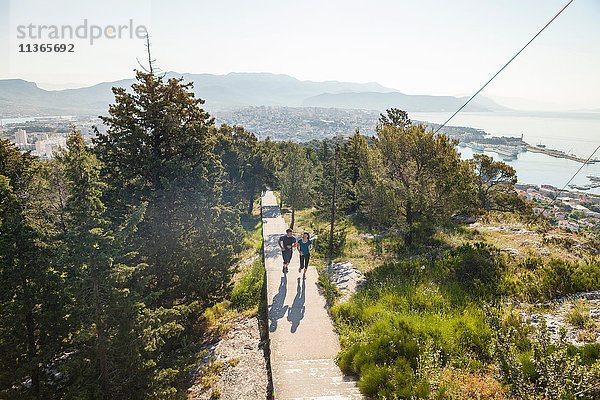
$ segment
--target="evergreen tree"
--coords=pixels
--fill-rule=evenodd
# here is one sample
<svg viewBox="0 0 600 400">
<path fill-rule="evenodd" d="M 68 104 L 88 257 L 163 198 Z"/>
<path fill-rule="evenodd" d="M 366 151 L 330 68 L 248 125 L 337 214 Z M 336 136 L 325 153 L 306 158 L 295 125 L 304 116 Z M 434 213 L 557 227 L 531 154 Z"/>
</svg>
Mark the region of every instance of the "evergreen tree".
<svg viewBox="0 0 600 400">
<path fill-rule="evenodd" d="M 64 271 L 55 261 L 56 250 L 43 223 L 34 218 L 33 205 L 41 203 L 40 189 L 39 161 L 27 153 L 22 154 L 6 140 L 0 140 L 0 392 L 11 397 L 42 399 L 56 397 L 55 377 L 57 357 L 64 351 L 64 343 L 68 335 L 68 313 L 69 299 L 65 294 L 66 283 Z"/>
<path fill-rule="evenodd" d="M 218 129 L 219 137 L 216 148 L 216 152 L 220 156 L 224 170 L 223 180 L 225 180 L 224 199 L 234 204 L 244 201 L 247 205 L 247 213 L 252 213 L 254 202 L 260 190 L 269 185 L 273 185 L 275 181 L 275 159 L 269 142 L 259 142 L 254 134 L 247 131 L 242 127 L 223 125 Z"/>
<path fill-rule="evenodd" d="M 112 253 L 116 253 L 113 239 L 107 222 L 104 218 L 105 208 L 101 200 L 103 186 L 99 176 L 100 167 L 97 160 L 85 143 L 80 131 L 72 131 L 67 140 L 67 148 L 59 153 L 57 160 L 62 167 L 68 193 L 65 205 L 66 216 L 65 249 L 64 261 L 69 267 L 69 278 L 72 284 L 72 291 L 76 301 L 75 314 L 77 318 L 78 333 L 73 344 L 73 355 L 67 368 L 70 367 L 69 376 L 85 377 L 88 383 L 79 385 L 71 381 L 68 386 L 71 393 L 87 393 L 89 397 L 109 399 L 114 392 L 118 392 L 111 381 L 111 368 L 108 358 L 114 327 L 107 326 L 107 315 L 115 302 L 114 295 L 115 289 L 112 280 Z M 87 369 L 85 359 L 93 360 L 92 365 Z"/>
<path fill-rule="evenodd" d="M 393 211 L 393 196 L 389 189 L 383 183 L 383 168 L 379 153 L 374 149 L 369 147 L 365 138 L 357 134 L 352 139 L 354 142 L 353 146 L 357 149 L 358 157 L 357 163 L 359 175 L 355 186 L 356 200 L 358 204 L 359 210 L 366 220 L 369 228 L 389 226 L 393 225 L 398 222 Z"/>
<path fill-rule="evenodd" d="M 340 219 L 346 216 L 346 211 L 348 207 L 351 190 L 351 180 L 344 159 L 341 145 L 336 145 L 331 157 L 323 164 L 318 182 L 318 186 L 319 200 L 317 206 L 320 217 L 328 221 L 329 226 L 327 252 L 330 262 L 333 257 L 341 252 L 339 248 L 345 241 L 345 231 L 343 225 L 340 232 L 336 232 L 336 225 Z M 324 243 L 321 238 L 318 243 Z"/>
<path fill-rule="evenodd" d="M 290 143 L 284 157 L 283 162 L 284 166 L 279 175 L 279 179 L 281 190 L 281 200 L 292 207 L 292 213 L 290 227 L 293 230 L 295 222 L 295 211 L 306 207 L 312 204 L 312 187 L 314 179 L 312 164 L 305 150 L 296 145 Z"/>
<path fill-rule="evenodd" d="M 187 303 L 198 300 L 207 305 L 220 298 L 230 289 L 232 258 L 241 245 L 238 219 L 232 210 L 224 207 L 221 200 L 222 188 L 222 166 L 215 149 L 217 138 L 212 117 L 198 106 L 204 102 L 194 97 L 190 84 L 183 84 L 180 79 L 171 79 L 167 82 L 152 74 L 137 72 L 137 83 L 133 85 L 131 93 L 122 88 L 113 89 L 117 102 L 109 108 L 110 117 L 102 117 L 108 128 L 106 134 L 97 134 L 95 151 L 103 165 L 102 171 L 108 185 L 105 195 L 105 204 L 110 204 L 111 218 L 122 220 L 127 214 L 127 206 L 148 203 L 146 213 L 138 228 L 136 244 L 140 262 L 148 264 L 145 273 L 147 295 L 153 294 L 149 304 L 171 308 L 183 301 Z"/>
<path fill-rule="evenodd" d="M 516 172 L 512 167 L 500 161 L 494 161 L 492 157 L 482 154 L 475 154 L 470 164 L 475 176 L 475 184 L 477 191 L 477 196 L 478 206 L 484 210 L 511 211 L 522 211 L 526 209 L 526 205 L 514 190 L 514 186 L 517 181 Z"/>
<path fill-rule="evenodd" d="M 376 130 L 376 146 L 382 157 L 385 183 L 394 193 L 396 211 L 400 214 L 404 228 L 404 238 L 407 245 L 412 244 L 416 226 L 424 224 L 431 224 L 448 217 L 461 208 L 460 205 L 471 202 L 473 177 L 467 163 L 462 161 L 455 149 L 456 142 L 443 135 L 436 135 L 431 131 L 427 132 L 424 125 L 413 125 L 405 111 L 391 109 L 381 117 Z"/>
</svg>

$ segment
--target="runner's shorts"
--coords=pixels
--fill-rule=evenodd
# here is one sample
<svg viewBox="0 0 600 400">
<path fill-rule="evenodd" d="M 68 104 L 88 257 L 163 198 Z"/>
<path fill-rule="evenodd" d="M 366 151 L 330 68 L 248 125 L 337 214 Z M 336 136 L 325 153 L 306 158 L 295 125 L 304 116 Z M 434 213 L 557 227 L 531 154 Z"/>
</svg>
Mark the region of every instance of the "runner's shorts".
<svg viewBox="0 0 600 400">
<path fill-rule="evenodd" d="M 292 257 L 292 252 L 291 250 L 285 251 L 286 250 L 282 251 L 283 261 L 284 259 L 284 264 L 288 264 L 290 261 Z"/>
</svg>

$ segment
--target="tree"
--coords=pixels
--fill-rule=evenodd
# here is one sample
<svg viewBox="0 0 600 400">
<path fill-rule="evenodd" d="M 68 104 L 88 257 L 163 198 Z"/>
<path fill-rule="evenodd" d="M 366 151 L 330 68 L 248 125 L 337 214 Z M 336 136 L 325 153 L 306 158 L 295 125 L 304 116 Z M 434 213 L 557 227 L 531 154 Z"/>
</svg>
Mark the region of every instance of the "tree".
<svg viewBox="0 0 600 400">
<path fill-rule="evenodd" d="M 389 189 L 383 184 L 382 173 L 383 169 L 380 156 L 376 149 L 370 148 L 365 138 L 361 136 L 357 132 L 351 139 L 357 149 L 358 157 L 357 163 L 358 171 L 358 179 L 355 185 L 356 200 L 358 204 L 358 211 L 366 218 L 369 229 L 373 229 L 374 226 L 388 226 L 393 225 L 396 221 L 395 214 L 392 210 L 392 197 Z"/>
<path fill-rule="evenodd" d="M 123 263 L 123 268 L 115 273 L 115 281 L 122 282 L 119 289 L 136 295 L 115 297 L 126 306 L 116 306 L 126 324 L 115 333 L 113 347 L 122 351 L 120 366 L 131 365 L 130 369 L 121 368 L 111 371 L 119 382 L 130 382 L 128 395 L 143 393 L 152 398 L 166 397 L 175 391 L 176 382 L 185 374 L 182 353 L 186 335 L 196 334 L 203 311 L 230 292 L 235 256 L 242 247 L 241 228 L 236 210 L 223 200 L 223 191 L 227 180 L 218 147 L 221 138 L 210 115 L 199 106 L 204 102 L 194 96 L 190 84 L 178 79 L 163 80 L 159 75 L 138 72 L 131 91 L 114 87 L 115 103 L 109 106 L 109 116 L 101 118 L 107 127 L 106 133 L 97 133 L 93 150 L 100 163 L 100 174 L 106 186 L 100 199 L 107 209 L 103 216 L 110 224 L 116 235 L 128 226 L 134 227 L 134 233 L 123 238 L 121 260 L 114 260 L 113 264 Z M 117 314 L 107 313 L 111 319 L 106 325 L 118 324 Z M 141 347 L 127 348 L 127 336 Z M 134 215 L 138 215 L 139 221 L 127 222 Z"/>
<path fill-rule="evenodd" d="M 102 172 L 108 186 L 103 198 L 105 204 L 110 204 L 111 218 L 123 221 L 130 207 L 147 202 L 147 210 L 138 228 L 134 245 L 139 253 L 138 262 L 148 263 L 146 295 L 153 294 L 151 305 L 171 307 L 179 303 L 182 299 L 195 300 L 208 304 L 222 297 L 230 288 L 232 258 L 241 243 L 236 238 L 240 233 L 239 221 L 233 210 L 224 206 L 221 199 L 223 184 L 223 167 L 216 151 L 217 135 L 213 120 L 208 113 L 199 107 L 203 100 L 195 98 L 190 83 L 184 84 L 181 79 L 170 79 L 166 82 L 151 73 L 139 73 L 130 93 L 123 88 L 113 88 L 116 103 L 109 107 L 110 117 L 101 117 L 108 128 L 106 134 L 97 134 L 95 152 L 103 165 Z"/>
<path fill-rule="evenodd" d="M 470 163 L 475 175 L 475 183 L 477 190 L 477 198 L 479 207 L 485 210 L 496 210 L 500 211 L 523 210 L 525 205 L 515 191 L 514 186 L 517 181 L 516 172 L 511 166 L 499 161 L 494 161 L 492 157 L 482 154 L 475 154 Z"/>
<path fill-rule="evenodd" d="M 341 145 L 336 144 L 330 158 L 325 162 L 322 165 L 318 179 L 318 198 L 317 207 L 318 215 L 329 222 L 328 247 L 327 253 L 330 263 L 333 258 L 334 254 L 339 253 L 341 249 L 334 249 L 334 237 L 339 244 L 345 243 L 345 228 L 342 223 L 341 231 L 336 234 L 336 226 L 341 218 L 346 215 L 345 211 L 349 208 L 351 188 L 350 176 L 346 167 Z M 324 240 L 319 240 L 319 243 L 324 243 Z"/>
<path fill-rule="evenodd" d="M 0 140 L 0 391 L 8 396 L 42 399 L 55 396 L 54 377 L 51 370 L 57 357 L 63 352 L 66 339 L 69 333 L 69 297 L 65 294 L 66 284 L 64 270 L 56 261 L 56 248 L 49 234 L 49 227 L 35 218 L 34 205 L 41 204 L 40 188 L 39 161 L 28 153 L 21 154 L 8 140 Z"/>
<path fill-rule="evenodd" d="M 109 340 L 106 324 L 106 316 L 109 305 L 108 300 L 113 290 L 111 283 L 111 257 L 108 253 L 113 241 L 107 222 L 104 218 L 105 207 L 101 200 L 104 185 L 99 179 L 100 165 L 95 156 L 87 146 L 80 132 L 73 130 L 67 139 L 67 147 L 61 151 L 57 157 L 58 162 L 63 166 L 64 174 L 68 189 L 68 195 L 65 206 L 67 216 L 65 240 L 68 248 L 65 260 L 71 267 L 70 279 L 74 281 L 75 294 L 77 299 L 76 310 L 83 333 L 93 329 L 94 335 L 93 346 L 96 350 L 89 354 L 84 350 L 80 356 L 88 357 L 97 361 L 99 388 L 102 398 L 110 398 L 111 384 L 109 375 L 108 348 Z"/>
<path fill-rule="evenodd" d="M 295 222 L 295 211 L 308 206 L 312 204 L 312 183 L 314 179 L 311 162 L 307 156 L 305 150 L 294 144 L 290 143 L 284 157 L 284 166 L 279 175 L 279 179 L 281 190 L 281 200 L 292 207 L 292 212 L 290 228 L 293 229 Z"/>
<path fill-rule="evenodd" d="M 430 224 L 448 217 L 458 210 L 464 202 L 468 200 L 472 179 L 468 164 L 461 161 L 455 149 L 456 141 L 451 141 L 447 136 L 435 134 L 431 131 L 427 132 L 425 126 L 412 124 L 406 112 L 396 109 L 389 109 L 386 115 L 382 115 L 376 128 L 376 147 L 382 159 L 384 182 L 394 192 L 396 209 L 402 218 L 404 229 L 404 238 L 407 245 L 412 244 L 415 228 L 419 224 L 426 223 Z"/>
<path fill-rule="evenodd" d="M 235 126 L 231 127 L 223 123 L 218 130 L 219 136 L 215 150 L 222 160 L 225 185 L 223 198 L 233 203 L 246 201 L 248 214 L 251 214 L 256 196 L 263 187 L 275 184 L 275 162 L 273 153 L 269 142 L 259 142 L 254 134 L 247 131 L 242 127 Z"/>
</svg>

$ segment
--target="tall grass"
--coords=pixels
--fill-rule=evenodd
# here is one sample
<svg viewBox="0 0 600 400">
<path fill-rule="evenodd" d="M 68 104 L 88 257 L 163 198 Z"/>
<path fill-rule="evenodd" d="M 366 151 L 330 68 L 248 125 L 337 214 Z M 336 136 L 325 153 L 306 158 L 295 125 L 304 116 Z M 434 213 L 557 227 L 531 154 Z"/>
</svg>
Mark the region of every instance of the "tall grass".
<svg viewBox="0 0 600 400">
<path fill-rule="evenodd" d="M 466 245 L 429 259 L 423 258 L 385 264 L 366 274 L 366 285 L 350 302 L 333 306 L 332 313 L 340 336 L 343 349 L 338 358 L 339 365 L 345 373 L 360 375 L 359 387 L 363 393 L 374 398 L 421 398 L 429 396 L 431 388 L 426 377 L 419 373 L 419 360 L 429 348 L 440 352 L 442 366 L 448 365 L 469 368 L 478 368 L 489 361 L 491 333 L 479 304 L 494 293 L 500 278 L 500 271 L 505 267 L 494 258 L 495 250 L 483 245 Z M 432 342 L 434 347 L 423 345 Z"/>
<path fill-rule="evenodd" d="M 251 309 L 258 306 L 260 299 L 264 282 L 265 270 L 264 263 L 262 257 L 259 257 L 253 262 L 252 267 L 246 270 L 238 282 L 234 287 L 231 296 L 231 306 L 239 311 Z"/>
</svg>

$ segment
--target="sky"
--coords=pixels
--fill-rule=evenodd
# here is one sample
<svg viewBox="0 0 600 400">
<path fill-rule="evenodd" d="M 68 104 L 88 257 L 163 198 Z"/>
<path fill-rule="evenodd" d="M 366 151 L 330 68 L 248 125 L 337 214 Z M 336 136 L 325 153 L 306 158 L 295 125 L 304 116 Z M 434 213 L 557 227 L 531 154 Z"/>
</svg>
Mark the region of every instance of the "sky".
<svg viewBox="0 0 600 400">
<path fill-rule="evenodd" d="M 53 0 L 0 0 L 0 79 L 19 78 L 36 82 L 45 89 L 77 87 L 132 77 L 139 61 L 146 60 L 145 40 L 125 35 L 119 39 L 99 38 L 91 45 L 89 38 L 40 39 L 19 35 L 26 26 L 68 26 L 95 25 L 100 29 L 121 25 L 144 26 L 149 30 L 153 58 L 162 70 L 189 73 L 270 72 L 290 75 L 301 80 L 369 82 L 373 81 L 408 94 L 469 95 L 477 90 L 566 4 L 569 0 L 401 0 L 346 1 L 331 0 L 183 1 L 125 0 L 79 1 Z M 575 0 L 482 94 L 516 108 L 548 110 L 600 110 L 600 0 Z M 23 53 L 19 46 L 44 43 L 74 45 L 72 53 Z"/>
</svg>

